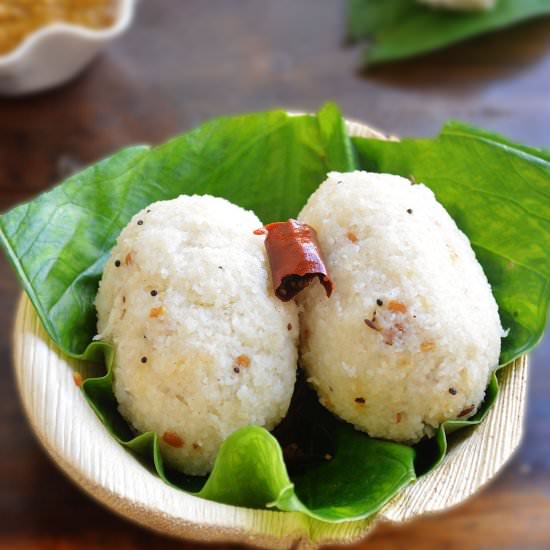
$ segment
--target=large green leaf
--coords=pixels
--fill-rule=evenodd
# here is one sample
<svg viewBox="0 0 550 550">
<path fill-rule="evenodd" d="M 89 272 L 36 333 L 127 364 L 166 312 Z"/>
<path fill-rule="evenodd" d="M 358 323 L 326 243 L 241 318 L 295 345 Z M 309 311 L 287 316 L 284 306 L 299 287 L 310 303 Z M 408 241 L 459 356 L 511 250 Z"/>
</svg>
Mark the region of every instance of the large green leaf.
<svg viewBox="0 0 550 550">
<path fill-rule="evenodd" d="M 222 446 L 209 479 L 181 475 L 163 464 L 157 435 L 153 433 L 135 435 L 118 411 L 112 388 L 112 349 L 104 343 L 89 344 L 95 332 L 96 317 L 93 302 L 104 263 L 118 235 L 134 213 L 153 201 L 172 198 L 180 194 L 207 193 L 224 197 L 257 213 L 265 223 L 296 216 L 309 196 L 329 170 L 349 170 L 354 168 L 353 152 L 339 111 L 334 105 L 326 105 L 317 116 L 292 116 L 280 111 L 213 120 L 186 134 L 153 149 L 142 147 L 127 149 L 75 176 L 31 202 L 17 207 L 0 218 L 0 232 L 3 244 L 48 333 L 64 351 L 81 359 L 105 362 L 109 367 L 105 376 L 84 381 L 83 391 L 90 404 L 115 438 L 145 460 L 145 465 L 155 470 L 166 482 L 212 500 L 246 506 L 276 506 L 281 509 L 301 511 L 311 516 L 332 521 L 366 517 L 378 509 L 403 486 L 414 479 L 413 450 L 404 446 L 370 439 L 339 422 L 333 427 L 338 442 L 329 476 L 314 483 L 309 481 L 302 503 L 299 483 L 296 489 L 288 474 L 279 442 L 264 429 L 257 427 L 244 428 L 231 435 Z M 319 499 L 328 480 L 339 478 L 334 507 Z M 316 399 L 310 399 L 311 410 L 323 413 Z M 320 414 L 313 414 L 310 421 L 318 427 Z"/>
<path fill-rule="evenodd" d="M 357 40 L 372 38 L 375 43 L 367 48 L 364 58 L 365 63 L 373 64 L 403 59 L 430 52 L 477 35 L 506 27 L 533 17 L 550 14 L 550 0 L 499 0 L 494 10 L 478 12 L 453 12 L 441 9 L 436 9 L 417 4 L 415 0 L 348 0 L 347 10 L 348 32 L 350 38 Z"/>
<path fill-rule="evenodd" d="M 89 349 L 85 358 L 103 352 L 108 368 L 106 376 L 86 380 L 83 385 L 84 393 L 89 403 L 117 441 L 145 459 L 145 465 L 153 468 L 166 483 L 184 489 L 204 498 L 228 504 L 250 507 L 275 507 L 287 511 L 298 511 L 317 519 L 333 522 L 346 521 L 366 518 L 376 512 L 402 488 L 415 479 L 414 463 L 415 451 L 408 446 L 372 439 L 337 420 L 320 405 L 314 392 L 300 379 L 290 412 L 283 426 L 279 427 L 277 435 L 280 441 L 298 443 L 302 452 L 306 452 L 308 469 L 289 476 L 280 444 L 276 438 L 263 428 L 252 426 L 240 429 L 225 440 L 218 454 L 213 471 L 208 478 L 187 476 L 169 469 L 163 463 L 157 434 L 149 432 L 135 436 L 118 411 L 112 388 L 112 348 L 104 343 L 95 343 Z M 290 458 L 287 462 L 292 469 L 293 462 Z"/>
<path fill-rule="evenodd" d="M 550 150 L 527 146 L 515 143 L 503 136 L 495 133 L 480 129 L 462 122 L 454 120 L 449 120 L 441 130 L 441 134 L 468 137 L 474 137 L 480 140 L 484 140 L 493 145 L 498 145 L 506 147 L 510 147 L 512 151 L 522 151 L 531 156 L 538 157 L 546 161 L 550 162 Z"/>
<path fill-rule="evenodd" d="M 449 122 L 436 139 L 408 139 L 397 142 L 384 142 L 360 138 L 353 138 L 360 166 L 364 169 L 410 177 L 429 186 L 469 238 L 492 286 L 503 325 L 510 333 L 502 340 L 501 364 L 505 365 L 533 348 L 541 339 L 545 328 L 550 300 L 550 257 L 547 252 L 550 241 L 550 152 L 515 144 L 501 136 L 457 122 Z M 439 464 L 447 451 L 448 435 L 460 428 L 481 422 L 498 395 L 497 377 L 493 376 L 483 405 L 474 418 L 467 421 L 448 421 L 440 427 L 435 438 L 421 442 L 417 447 L 416 473 L 421 476 Z"/>
<path fill-rule="evenodd" d="M 457 429 L 481 421 L 498 394 L 496 378 L 492 380 L 483 407 L 472 421 L 445 423 L 434 438 L 413 447 L 372 439 L 333 417 L 320 406 L 315 395 L 300 377 L 289 414 L 273 435 L 258 427 L 246 427 L 225 440 L 209 479 L 180 475 L 164 466 L 156 433 L 135 435 L 118 412 L 112 388 L 112 348 L 102 342 L 89 344 L 95 332 L 95 312 L 93 301 L 104 262 L 119 233 L 134 213 L 153 201 L 174 197 L 181 193 L 208 193 L 225 197 L 257 212 L 265 223 L 295 215 L 329 170 L 347 171 L 356 167 L 356 158 L 365 167 L 410 175 L 429 184 L 471 239 L 494 287 L 504 323 L 511 331 L 502 351 L 505 362 L 533 347 L 543 330 L 548 302 L 547 278 L 550 266 L 541 264 L 543 244 L 550 240 L 547 211 L 548 153 L 515 145 L 500 137 L 453 122 L 434 140 L 411 140 L 397 144 L 347 138 L 338 108 L 329 104 L 316 116 L 291 117 L 280 111 L 214 120 L 157 148 L 138 147 L 127 149 L 77 175 L 29 203 L 0 216 L 0 239 L 51 338 L 68 354 L 108 365 L 105 376 L 87 380 L 82 387 L 87 400 L 116 439 L 170 484 L 212 500 L 244 506 L 272 506 L 332 522 L 369 517 L 418 474 L 427 472 L 444 457 L 448 434 Z"/>
<path fill-rule="evenodd" d="M 174 198 L 180 194 L 207 193 L 224 197 L 246 208 L 253 209 L 265 223 L 295 216 L 329 169 L 349 169 L 352 161 L 349 140 L 344 140 L 342 121 L 338 110 L 329 104 L 318 116 L 292 117 L 280 111 L 213 120 L 186 134 L 153 149 L 142 147 L 126 149 L 74 176 L 47 193 L 12 210 L 0 218 L 0 235 L 5 249 L 49 334 L 65 351 L 73 355 L 82 353 L 95 332 L 96 317 L 93 303 L 104 264 L 117 237 L 132 215 L 153 201 Z"/>
<path fill-rule="evenodd" d="M 149 153 L 146 146 L 126 149 L 70 178 L 61 185 L 29 202 L 15 208 L 0 218 L 0 236 L 4 248 L 49 335 L 65 351 L 73 354 L 82 352 L 94 335 L 96 319 L 93 303 L 104 264 L 118 235 L 131 216 L 144 205 L 137 194 L 128 192 L 134 188 L 136 170 Z"/>
<path fill-rule="evenodd" d="M 501 363 L 505 364 L 534 347 L 543 336 L 550 299 L 550 256 L 547 251 L 550 240 L 550 163 L 546 158 L 547 152 L 524 147 L 517 147 L 501 138 L 466 126 L 448 125 L 437 139 L 407 139 L 400 142 L 386 142 L 357 138 L 353 140 L 358 151 L 360 165 L 370 170 L 391 173 L 414 178 L 430 187 L 461 229 L 468 235 L 478 258 L 492 286 L 503 325 L 511 332 L 503 341 Z"/>
</svg>

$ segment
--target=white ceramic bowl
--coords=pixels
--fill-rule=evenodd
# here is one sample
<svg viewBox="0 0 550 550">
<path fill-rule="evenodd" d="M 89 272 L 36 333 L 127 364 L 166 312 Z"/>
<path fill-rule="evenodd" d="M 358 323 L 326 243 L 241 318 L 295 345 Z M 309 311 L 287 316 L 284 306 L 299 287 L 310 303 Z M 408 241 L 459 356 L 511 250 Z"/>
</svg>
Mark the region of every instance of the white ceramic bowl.
<svg viewBox="0 0 550 550">
<path fill-rule="evenodd" d="M 119 514 L 146 527 L 174 537 L 205 541 L 243 542 L 269 548 L 310 548 L 329 543 L 350 543 L 366 536 L 378 521 L 401 523 L 424 514 L 442 511 L 465 501 L 495 476 L 519 446 L 522 435 L 527 393 L 527 357 L 522 357 L 499 374 L 501 391 L 495 404 L 482 424 L 457 434 L 443 463 L 431 473 L 406 488 L 370 520 L 330 524 L 311 519 L 299 513 L 247 509 L 207 501 L 170 487 L 149 471 L 112 438 L 92 411 L 73 380 L 73 372 L 87 367 L 64 356 L 47 336 L 28 298 L 24 295 L 20 301 L 15 323 L 13 345 L 16 380 L 22 403 L 35 434 L 54 462 L 76 483 L 90 495 Z M 357 123 L 347 123 L 349 134 L 384 139 L 381 134 Z"/>
<path fill-rule="evenodd" d="M 103 29 L 93 29 L 66 23 L 55 23 L 41 27 L 24 39 L 15 49 L 0 57 L 0 95 L 18 95 L 42 91 L 67 82 L 82 70 L 107 43 L 127 30 L 132 20 L 135 8 L 136 0 L 117 0 L 117 11 L 113 25 Z"/>
</svg>

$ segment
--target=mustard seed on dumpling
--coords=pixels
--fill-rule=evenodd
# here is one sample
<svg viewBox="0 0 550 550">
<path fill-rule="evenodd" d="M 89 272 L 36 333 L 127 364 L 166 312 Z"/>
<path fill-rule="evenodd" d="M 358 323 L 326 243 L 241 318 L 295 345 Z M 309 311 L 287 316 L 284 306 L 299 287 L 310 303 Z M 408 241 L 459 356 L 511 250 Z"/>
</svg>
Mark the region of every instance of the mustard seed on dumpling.
<svg viewBox="0 0 550 550">
<path fill-rule="evenodd" d="M 352 173 L 332 173 L 310 198 L 298 218 L 315 229 L 334 284 L 333 294 L 329 299 L 320 285 L 310 285 L 297 297 L 301 308 L 301 361 L 324 406 L 370 436 L 412 443 L 433 432 L 440 424 L 448 419 L 467 418 L 475 413 L 483 399 L 489 377 L 498 364 L 502 331 L 497 306 L 486 277 L 466 237 L 427 187 L 397 176 L 356 171 Z"/>
<path fill-rule="evenodd" d="M 169 464 L 189 474 L 199 475 L 209 472 L 222 441 L 240 427 L 257 424 L 272 430 L 286 414 L 295 383 L 298 329 L 297 308 L 293 302 L 283 303 L 274 295 L 262 236 L 253 234 L 262 224 L 255 215 L 223 199 L 206 196 L 181 196 L 177 199 L 154 203 L 134 216 L 120 235 L 105 268 L 96 300 L 99 337 L 115 346 L 114 391 L 121 413 L 138 432 L 154 431 L 159 435 L 163 455 Z"/>
</svg>

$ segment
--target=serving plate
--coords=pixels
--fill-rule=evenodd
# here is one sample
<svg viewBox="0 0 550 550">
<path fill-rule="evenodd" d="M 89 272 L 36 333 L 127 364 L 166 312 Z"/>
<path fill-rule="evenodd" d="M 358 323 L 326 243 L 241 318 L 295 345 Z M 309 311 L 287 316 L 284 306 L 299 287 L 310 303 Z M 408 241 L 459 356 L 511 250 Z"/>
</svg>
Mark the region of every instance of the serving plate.
<svg viewBox="0 0 550 550">
<path fill-rule="evenodd" d="M 402 523 L 424 514 L 439 512 L 462 503 L 491 480 L 511 457 L 521 442 L 527 395 L 527 357 L 521 357 L 499 373 L 501 390 L 495 405 L 479 426 L 461 431 L 451 438 L 449 452 L 439 467 L 402 491 L 373 518 L 367 520 L 330 524 L 311 519 L 299 513 L 247 509 L 206 501 L 170 487 L 148 470 L 112 438 L 88 405 L 74 380 L 75 371 L 86 373 L 89 365 L 67 358 L 48 337 L 26 295 L 22 295 L 17 310 L 13 338 L 13 352 L 16 381 L 24 409 L 37 438 L 55 463 L 77 484 L 91 496 L 117 513 L 143 526 L 167 535 L 206 542 L 241 542 L 268 548 L 312 548 L 329 543 L 352 543 L 368 535 L 378 522 Z M 349 135 L 387 139 L 380 132 L 358 123 L 347 122 Z"/>
</svg>

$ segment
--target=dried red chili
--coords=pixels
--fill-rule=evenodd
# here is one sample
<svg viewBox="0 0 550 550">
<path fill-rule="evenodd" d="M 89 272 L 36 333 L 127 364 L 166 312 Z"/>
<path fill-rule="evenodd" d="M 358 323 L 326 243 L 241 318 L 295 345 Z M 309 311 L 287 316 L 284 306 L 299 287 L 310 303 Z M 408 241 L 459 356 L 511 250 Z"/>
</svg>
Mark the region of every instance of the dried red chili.
<svg viewBox="0 0 550 550">
<path fill-rule="evenodd" d="M 285 222 L 277 222 L 265 226 L 267 233 L 265 244 L 272 272 L 272 279 L 275 292 L 278 298 L 285 302 L 290 300 L 317 278 L 324 287 L 327 297 L 331 296 L 333 284 L 326 267 L 314 229 L 308 225 L 292 219 Z"/>
</svg>

